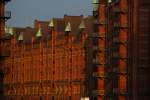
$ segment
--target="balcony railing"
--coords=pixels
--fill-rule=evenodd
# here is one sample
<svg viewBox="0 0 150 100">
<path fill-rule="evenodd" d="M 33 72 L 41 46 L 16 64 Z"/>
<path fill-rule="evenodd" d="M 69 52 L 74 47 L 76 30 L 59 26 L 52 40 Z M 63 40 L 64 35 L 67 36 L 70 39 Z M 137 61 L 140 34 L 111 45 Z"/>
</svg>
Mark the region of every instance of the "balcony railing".
<svg viewBox="0 0 150 100">
<path fill-rule="evenodd" d="M 119 28 L 124 29 L 128 28 L 128 24 L 115 23 L 114 23 L 113 27 L 115 28 Z"/>
<path fill-rule="evenodd" d="M 105 76 L 102 72 L 101 74 L 97 72 L 94 72 L 93 75 L 93 77 L 98 78 L 105 78 Z"/>
<path fill-rule="evenodd" d="M 100 63 L 99 59 L 93 59 L 93 64 L 100 65 Z"/>
<path fill-rule="evenodd" d="M 102 78 L 109 79 L 112 74 L 109 72 L 110 73 L 106 72 L 108 73 L 103 73 L 93 72 L 92 76 L 94 76 L 92 77 L 99 79 L 97 78 Z"/>
<path fill-rule="evenodd" d="M 91 32 L 90 37 L 95 38 L 105 38 L 107 36 L 103 35 L 100 34 L 106 34 L 104 33 L 92 33 Z"/>
<path fill-rule="evenodd" d="M 127 39 L 126 41 L 122 41 L 118 38 L 115 38 L 114 37 L 113 42 L 115 45 L 122 44 L 126 45 L 128 43 Z"/>
<path fill-rule="evenodd" d="M 92 92 L 93 96 L 103 96 L 105 92 L 104 90 L 93 90 Z"/>
<path fill-rule="evenodd" d="M 127 90 L 119 90 L 119 88 L 114 88 L 113 90 L 113 94 L 126 95 L 127 95 Z"/>
<path fill-rule="evenodd" d="M 123 56 L 117 52 L 118 53 L 114 53 L 113 56 L 114 59 L 123 59 L 121 60 L 126 59 L 129 58 L 127 56 Z"/>
<path fill-rule="evenodd" d="M 99 12 L 97 11 L 93 11 L 93 16 L 95 17 L 99 15 Z"/>
<path fill-rule="evenodd" d="M 5 2 L 10 2 L 12 0 L 2 0 Z"/>
<path fill-rule="evenodd" d="M 126 9 L 114 8 L 114 12 L 117 13 L 128 13 L 128 9 Z"/>
<path fill-rule="evenodd" d="M 94 19 L 94 24 L 97 25 L 106 25 L 107 22 L 105 20 L 101 20 L 101 21 L 97 19 L 95 21 Z"/>
<path fill-rule="evenodd" d="M 99 52 L 106 51 L 106 49 L 105 48 L 101 48 L 98 46 L 93 46 L 93 51 Z"/>
<path fill-rule="evenodd" d="M 5 17 L 6 19 L 10 19 L 11 17 L 11 11 L 6 11 L 5 13 Z"/>
<path fill-rule="evenodd" d="M 0 16 L 0 18 L 5 19 L 6 19 L 6 20 L 11 18 L 11 11 L 5 11 L 4 16 Z"/>
</svg>

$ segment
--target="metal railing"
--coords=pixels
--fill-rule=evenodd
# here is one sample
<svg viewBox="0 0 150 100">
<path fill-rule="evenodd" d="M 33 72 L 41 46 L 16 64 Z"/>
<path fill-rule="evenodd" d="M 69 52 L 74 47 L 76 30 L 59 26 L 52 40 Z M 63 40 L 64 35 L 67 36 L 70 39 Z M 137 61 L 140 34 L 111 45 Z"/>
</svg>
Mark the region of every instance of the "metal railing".
<svg viewBox="0 0 150 100">
<path fill-rule="evenodd" d="M 12 0 L 1 0 L 5 2 L 10 2 Z"/>
<path fill-rule="evenodd" d="M 4 15 L 6 19 L 12 18 L 11 17 L 11 11 L 5 11 L 5 14 Z"/>
<path fill-rule="evenodd" d="M 2 14 L 0 17 L 0 18 L 5 19 L 10 19 L 11 17 L 11 11 L 5 11 L 3 16 Z"/>
</svg>

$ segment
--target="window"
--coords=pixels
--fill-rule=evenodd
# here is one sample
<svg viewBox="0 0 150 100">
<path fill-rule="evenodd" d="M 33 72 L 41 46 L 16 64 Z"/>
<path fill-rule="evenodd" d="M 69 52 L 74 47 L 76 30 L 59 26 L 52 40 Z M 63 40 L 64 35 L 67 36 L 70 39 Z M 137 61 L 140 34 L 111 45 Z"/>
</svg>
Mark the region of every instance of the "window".
<svg viewBox="0 0 150 100">
<path fill-rule="evenodd" d="M 40 95 L 40 100 L 43 100 L 41 96 Z"/>
<path fill-rule="evenodd" d="M 54 100 L 54 96 L 52 96 L 52 100 Z"/>
<path fill-rule="evenodd" d="M 25 46 L 25 50 L 28 51 L 32 50 L 31 49 L 31 45 L 30 44 L 26 44 Z"/>
<path fill-rule="evenodd" d="M 33 46 L 34 50 L 35 49 L 39 48 L 39 43 L 34 43 Z"/>
</svg>

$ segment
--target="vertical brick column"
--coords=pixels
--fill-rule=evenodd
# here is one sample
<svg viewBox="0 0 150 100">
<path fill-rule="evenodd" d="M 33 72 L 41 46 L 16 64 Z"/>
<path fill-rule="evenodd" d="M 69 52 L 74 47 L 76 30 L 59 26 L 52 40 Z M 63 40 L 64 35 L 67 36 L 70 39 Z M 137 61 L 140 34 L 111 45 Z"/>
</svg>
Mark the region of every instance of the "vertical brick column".
<svg viewBox="0 0 150 100">
<path fill-rule="evenodd" d="M 111 87 L 112 85 L 112 97 L 110 98 L 121 100 L 126 100 L 127 98 L 127 75 L 128 57 L 128 43 L 129 23 L 128 4 L 128 0 L 122 0 L 118 1 L 114 1 L 110 2 L 108 6 L 109 10 L 108 9 L 109 21 L 108 26 L 109 34 L 109 38 L 110 46 L 109 44 L 110 55 L 112 59 L 110 59 L 111 69 L 110 73 L 112 74 L 112 79 L 111 77 L 112 82 Z"/>
<path fill-rule="evenodd" d="M 92 75 L 95 80 L 94 89 L 92 93 L 93 97 L 92 98 L 99 100 L 103 100 L 105 99 L 105 95 L 106 91 L 105 90 L 106 84 L 105 82 L 108 76 L 107 77 L 106 68 L 106 64 L 107 66 L 106 61 L 107 63 L 106 55 L 107 53 L 106 48 L 107 50 L 106 46 L 107 26 L 107 20 L 106 9 L 107 11 L 106 6 L 107 8 L 106 1 L 104 0 L 100 1 L 98 0 L 94 0 L 93 4 L 94 8 L 93 11 L 94 9 L 93 13 L 94 19 L 94 33 L 92 34 L 93 46 L 93 73 Z M 97 9 L 95 9 L 96 6 Z"/>
</svg>

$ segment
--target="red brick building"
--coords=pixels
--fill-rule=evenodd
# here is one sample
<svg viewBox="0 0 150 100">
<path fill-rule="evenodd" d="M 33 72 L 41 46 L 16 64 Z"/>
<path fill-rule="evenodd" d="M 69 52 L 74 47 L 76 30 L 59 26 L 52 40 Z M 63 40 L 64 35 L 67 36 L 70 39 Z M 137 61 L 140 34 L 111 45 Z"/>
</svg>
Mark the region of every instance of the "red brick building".
<svg viewBox="0 0 150 100">
<path fill-rule="evenodd" d="M 64 18 L 55 18 L 48 22 L 41 21 L 35 20 L 34 28 L 26 27 L 28 28 L 13 28 L 13 35 L 11 35 L 10 55 L 3 64 L 3 69 L 7 69 L 4 80 L 5 89 L 4 92 L 7 99 L 19 100 L 23 99 L 38 100 L 38 99 L 43 100 L 57 100 L 55 99 L 62 100 L 78 100 L 82 97 L 87 96 L 87 68 L 86 70 L 87 64 L 87 51 L 86 49 L 88 38 L 89 33 L 92 33 L 92 17 L 83 18 L 83 16 L 69 16 L 65 15 Z"/>
<path fill-rule="evenodd" d="M 93 99 L 102 100 L 106 99 L 107 100 L 113 99 L 114 100 L 125 100 L 128 98 L 127 91 L 127 87 L 128 77 L 127 73 L 128 61 L 128 53 L 127 51 L 128 47 L 128 43 L 127 45 L 128 39 L 129 29 L 128 27 L 129 23 L 128 4 L 128 0 L 118 0 L 120 1 L 104 0 L 100 1 L 98 0 L 94 0 L 93 3 L 94 7 L 93 11 L 94 21 L 94 25 L 95 37 L 95 41 L 93 41 L 93 45 L 99 50 L 95 50 L 93 58 L 96 66 L 93 69 L 93 75 L 95 78 L 95 84 L 93 89 L 93 93 L 94 95 Z"/>
<path fill-rule="evenodd" d="M 95 40 L 93 44 L 97 48 L 93 54 L 94 63 L 98 66 L 93 67 L 93 75 L 95 78 L 95 83 L 93 89 L 93 95 L 92 100 L 137 100 L 149 100 L 149 90 L 150 88 L 148 84 L 150 83 L 149 76 L 150 69 L 149 66 L 150 57 L 149 56 L 149 50 L 150 46 L 148 45 L 150 42 L 150 38 L 149 34 L 150 30 L 150 2 L 147 0 L 93 0 L 93 4 L 94 28 L 94 38 Z"/>
</svg>

